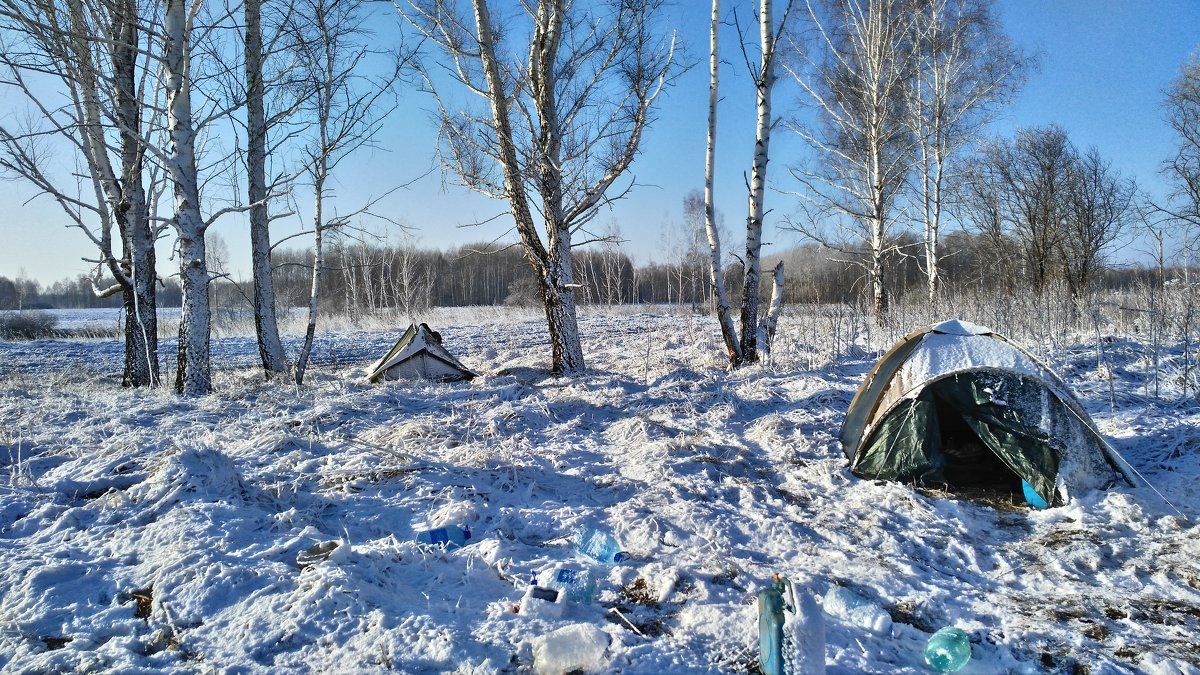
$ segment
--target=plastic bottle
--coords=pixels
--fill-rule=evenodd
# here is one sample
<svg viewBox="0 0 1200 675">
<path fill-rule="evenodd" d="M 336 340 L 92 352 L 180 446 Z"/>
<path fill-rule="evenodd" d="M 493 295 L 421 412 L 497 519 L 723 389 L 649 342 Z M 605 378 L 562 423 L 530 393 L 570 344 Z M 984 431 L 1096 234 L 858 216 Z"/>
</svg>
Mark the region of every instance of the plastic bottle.
<svg viewBox="0 0 1200 675">
<path fill-rule="evenodd" d="M 793 621 L 795 623 L 794 636 L 795 647 L 793 672 L 805 675 L 825 675 L 825 648 L 826 644 L 824 618 L 824 613 L 812 593 L 801 587 L 796 589 L 796 611 Z"/>
<path fill-rule="evenodd" d="M 773 585 L 758 594 L 759 609 L 760 659 L 761 670 L 766 675 L 822 675 L 825 671 L 825 643 L 824 614 L 812 594 L 801 588 L 797 594 L 788 578 L 775 574 Z"/>
<path fill-rule="evenodd" d="M 624 561 L 628 556 L 620 550 L 619 546 L 611 534 L 606 531 L 593 527 L 587 527 L 576 532 L 573 541 L 576 550 L 583 555 L 605 565 L 611 565 Z"/>
<path fill-rule="evenodd" d="M 891 616 L 879 605 L 852 591 L 836 584 L 831 584 L 823 600 L 824 611 L 828 614 L 878 635 L 890 635 L 892 626 Z"/>
<path fill-rule="evenodd" d="M 794 612 L 793 596 L 790 581 L 776 574 L 772 585 L 758 594 L 760 650 L 760 666 L 764 675 L 785 675 L 785 611 Z"/>
<path fill-rule="evenodd" d="M 948 626 L 939 630 L 930 637 L 924 652 L 925 661 L 933 668 L 942 673 L 952 673 L 962 668 L 969 660 L 971 656 L 971 647 L 968 637 L 960 628 Z"/>
<path fill-rule="evenodd" d="M 601 668 L 605 653 L 611 641 L 610 636 L 597 626 L 589 624 L 572 624 L 533 639 L 532 644 L 535 671 L 540 675 L 559 675 L 576 671 L 595 672 Z"/>
<path fill-rule="evenodd" d="M 414 539 L 419 543 L 432 546 L 439 546 L 445 549 L 450 550 L 464 546 L 471 538 L 471 532 L 468 526 L 461 527 L 457 526 L 447 526 L 419 532 Z"/>
<path fill-rule="evenodd" d="M 579 570 L 567 567 L 558 567 L 551 571 L 550 577 L 542 586 L 546 588 L 557 590 L 564 595 L 567 601 L 577 604 L 591 604 L 595 596 L 596 584 L 590 573 L 585 570 Z"/>
</svg>

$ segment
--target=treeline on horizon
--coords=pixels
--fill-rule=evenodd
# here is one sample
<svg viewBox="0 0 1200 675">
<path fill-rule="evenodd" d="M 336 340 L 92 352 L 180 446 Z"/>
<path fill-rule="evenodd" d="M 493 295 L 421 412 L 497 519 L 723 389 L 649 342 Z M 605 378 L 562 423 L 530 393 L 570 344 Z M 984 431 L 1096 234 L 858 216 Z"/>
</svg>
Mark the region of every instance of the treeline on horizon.
<svg viewBox="0 0 1200 675">
<path fill-rule="evenodd" d="M 539 306 L 537 287 L 520 247 L 477 244 L 442 250 L 344 240 L 335 242 L 326 255 L 322 310 L 344 316 L 393 310 L 413 315 L 433 307 L 490 306 Z M 582 304 L 673 304 L 707 306 L 711 297 L 707 252 L 696 245 L 679 247 L 674 260 L 637 265 L 614 243 L 598 248 L 579 249 L 574 256 L 574 276 Z M 849 248 L 840 252 L 811 242 L 763 258 L 768 268 L 783 260 L 787 272 L 783 289 L 783 304 L 830 304 L 857 305 L 864 302 L 862 263 L 868 252 Z M 947 296 L 984 292 L 1011 295 L 1028 288 L 1015 242 L 999 245 L 983 235 L 961 232 L 947 236 L 941 273 Z M 121 296 L 98 297 L 95 288 L 106 284 L 83 275 L 44 286 L 30 279 L 0 277 L 0 310 L 120 308 Z M 277 251 L 273 276 L 280 309 L 307 306 L 313 256 L 306 250 Z M 1091 283 L 1094 292 L 1156 285 L 1184 275 L 1182 269 L 1102 264 Z M 926 280 L 917 256 L 897 253 L 886 260 L 894 301 L 924 297 Z M 249 283 L 216 279 L 211 288 L 214 310 L 250 310 Z M 183 296 L 177 278 L 161 279 L 158 292 L 159 307 L 179 307 Z M 725 266 L 726 284 L 733 295 L 741 295 L 742 266 L 736 261 Z M 921 244 L 914 236 L 908 244 L 916 248 Z"/>
</svg>

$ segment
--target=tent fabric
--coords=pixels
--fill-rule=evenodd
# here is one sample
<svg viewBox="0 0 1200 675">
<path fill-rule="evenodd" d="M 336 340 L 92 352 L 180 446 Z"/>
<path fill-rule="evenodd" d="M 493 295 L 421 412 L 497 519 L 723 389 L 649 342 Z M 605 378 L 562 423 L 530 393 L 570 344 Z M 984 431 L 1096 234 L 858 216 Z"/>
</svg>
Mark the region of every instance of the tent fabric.
<svg viewBox="0 0 1200 675">
<path fill-rule="evenodd" d="M 848 411 L 841 433 L 843 448 L 856 474 L 866 477 L 933 485 L 970 479 L 973 473 L 984 479 L 997 480 L 995 466 L 1003 465 L 1012 476 L 1027 481 L 1046 502 L 1065 501 L 1073 491 L 1108 487 L 1123 470 L 1115 451 L 1106 443 L 1063 381 L 1047 367 L 1015 344 L 984 327 L 961 321 L 950 321 L 911 333 L 883 356 L 864 380 Z"/>
<path fill-rule="evenodd" d="M 424 324 L 411 324 L 386 355 L 366 369 L 369 382 L 375 383 L 386 380 L 413 379 L 424 379 L 444 382 L 472 379 L 476 375 L 457 360 L 441 343 L 441 335 Z"/>
</svg>

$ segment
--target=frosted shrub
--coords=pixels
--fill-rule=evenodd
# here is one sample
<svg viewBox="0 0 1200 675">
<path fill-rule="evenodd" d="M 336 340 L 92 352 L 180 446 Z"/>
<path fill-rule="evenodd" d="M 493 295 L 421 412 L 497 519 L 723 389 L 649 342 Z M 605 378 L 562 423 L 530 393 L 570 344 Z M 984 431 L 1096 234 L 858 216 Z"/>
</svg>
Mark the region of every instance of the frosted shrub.
<svg viewBox="0 0 1200 675">
<path fill-rule="evenodd" d="M 31 340 L 54 336 L 57 320 L 52 314 L 42 311 L 34 310 L 30 311 L 6 312 L 0 313 L 0 338 L 11 340 Z"/>
</svg>

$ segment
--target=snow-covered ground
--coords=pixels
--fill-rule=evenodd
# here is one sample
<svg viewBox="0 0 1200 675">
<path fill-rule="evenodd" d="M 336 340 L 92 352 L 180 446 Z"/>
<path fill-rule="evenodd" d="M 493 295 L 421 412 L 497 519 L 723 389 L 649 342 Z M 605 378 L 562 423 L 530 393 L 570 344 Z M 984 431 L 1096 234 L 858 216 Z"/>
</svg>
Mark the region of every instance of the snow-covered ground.
<svg viewBox="0 0 1200 675">
<path fill-rule="evenodd" d="M 1159 399 L 1149 397 L 1147 348 L 1120 336 L 1103 345 L 1101 377 L 1094 343 L 1041 352 L 1074 389 L 1114 445 L 1180 512 L 1148 487 L 1119 486 L 1043 512 L 963 501 L 851 475 L 836 438 L 843 414 L 879 349 L 916 325 L 866 343 L 831 319 L 785 318 L 774 358 L 764 366 L 726 373 L 712 317 L 599 311 L 582 319 L 589 373 L 578 379 L 543 378 L 549 342 L 536 312 L 440 311 L 429 318 L 451 351 L 483 376 L 468 384 L 365 383 L 360 370 L 385 351 L 402 331 L 330 333 L 319 341 L 306 387 L 261 382 L 252 338 L 220 338 L 214 343 L 217 394 L 199 399 L 120 389 L 121 347 L 119 340 L 0 342 L 0 670 L 7 672 L 280 672 L 529 673 L 541 636 L 577 623 L 600 629 L 610 642 L 593 671 L 621 673 L 748 673 L 757 663 L 757 593 L 781 572 L 803 592 L 820 594 L 837 582 L 879 603 L 893 618 L 893 628 L 880 636 L 831 616 L 825 625 L 827 672 L 928 673 L 921 652 L 931 632 L 952 623 L 969 633 L 974 655 L 962 673 L 1200 673 L 1200 406 L 1163 376 Z M 565 564 L 598 578 L 596 603 L 569 606 L 561 617 L 513 612 L 530 579 Z M 632 558 L 612 567 L 590 564 L 572 551 L 569 535 L 585 525 L 609 529 Z M 469 523 L 475 542 L 454 551 L 429 551 L 413 541 L 419 530 Z M 312 546 L 339 543 L 324 560 L 297 562 Z M 161 345 L 167 374 L 175 344 Z"/>
</svg>

